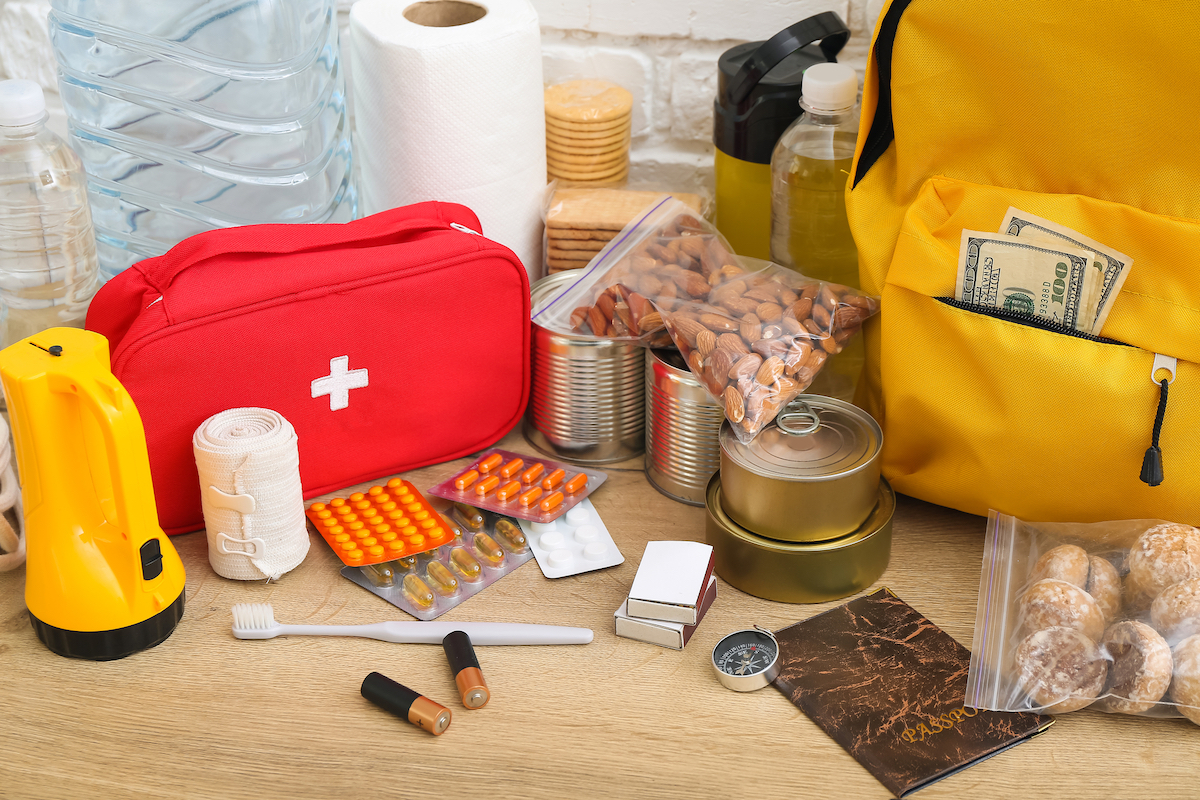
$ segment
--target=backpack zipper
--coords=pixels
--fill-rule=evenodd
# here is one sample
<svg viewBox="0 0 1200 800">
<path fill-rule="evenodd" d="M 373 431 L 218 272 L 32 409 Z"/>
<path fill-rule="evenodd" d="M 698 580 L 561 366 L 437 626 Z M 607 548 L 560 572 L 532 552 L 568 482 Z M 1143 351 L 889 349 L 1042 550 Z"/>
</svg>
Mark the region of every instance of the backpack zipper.
<svg viewBox="0 0 1200 800">
<path fill-rule="evenodd" d="M 1127 343 L 1077 330 L 1068 326 L 1026 314 L 1005 309 L 968 303 L 949 297 L 935 297 L 934 299 L 947 305 L 983 315 L 1053 332 L 1100 343 L 1133 347 Z"/>
<path fill-rule="evenodd" d="M 1156 353 L 1151 370 L 1151 380 L 1159 389 L 1160 395 L 1152 431 L 1152 441 L 1144 456 L 1139 478 L 1151 487 L 1160 485 L 1164 479 L 1161 450 L 1159 441 L 1168 401 L 1169 385 L 1174 382 L 1177 374 L 1177 358 Z M 935 297 L 937 301 L 947 305 L 991 317 L 1023 325 L 1100 343 L 1133 347 L 1124 342 L 1079 331 L 1064 325 L 1006 309 L 976 305 L 948 297 Z M 1161 369 L 1169 372 L 1169 378 L 1157 379 L 1156 375 Z"/>
</svg>

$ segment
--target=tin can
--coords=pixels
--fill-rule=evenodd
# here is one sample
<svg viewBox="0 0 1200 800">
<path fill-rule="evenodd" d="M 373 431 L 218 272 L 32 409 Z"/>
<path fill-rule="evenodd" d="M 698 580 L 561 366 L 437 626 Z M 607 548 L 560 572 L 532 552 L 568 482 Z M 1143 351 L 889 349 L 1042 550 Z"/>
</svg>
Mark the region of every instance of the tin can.
<svg viewBox="0 0 1200 800">
<path fill-rule="evenodd" d="M 721 466 L 723 509 L 736 524 L 760 536 L 783 541 L 814 542 L 837 539 L 861 527 L 878 501 L 882 431 L 873 418 L 862 410 L 839 399 L 806 394 L 789 404 L 773 423 L 748 444 L 740 443 L 729 424 L 721 428 Z"/>
<path fill-rule="evenodd" d="M 646 356 L 645 379 L 646 426 L 645 449 L 645 467 L 647 478 L 654 487 L 671 498 L 690 505 L 704 506 L 706 488 L 710 478 L 721 467 L 719 433 L 725 418 L 723 410 L 689 369 L 678 351 L 673 349 L 653 349 Z"/>
<path fill-rule="evenodd" d="M 889 561 L 896 496 L 884 478 L 877 481 L 876 501 L 862 525 L 847 535 L 826 542 L 798 542 L 778 541 L 757 535 L 736 524 L 723 510 L 723 486 L 719 473 L 709 483 L 706 496 L 707 519 L 706 542 L 714 547 L 714 569 L 728 584 L 757 597 L 787 603 L 821 603 L 852 595 L 870 586 L 885 572 Z"/>
<path fill-rule="evenodd" d="M 523 425 L 524 438 L 538 451 L 565 461 L 582 464 L 598 464 L 622 461 L 640 455 L 644 448 L 644 422 L 645 412 L 643 382 L 645 348 L 632 343 L 553 331 L 531 323 L 531 391 Z M 572 270 L 545 277 L 534 284 L 531 292 L 533 308 L 580 275 Z"/>
</svg>

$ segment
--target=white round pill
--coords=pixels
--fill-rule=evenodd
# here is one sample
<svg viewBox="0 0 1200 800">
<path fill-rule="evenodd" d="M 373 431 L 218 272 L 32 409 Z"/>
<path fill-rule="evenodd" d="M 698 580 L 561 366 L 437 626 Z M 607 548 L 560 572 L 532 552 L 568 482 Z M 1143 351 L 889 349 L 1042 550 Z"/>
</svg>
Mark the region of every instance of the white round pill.
<svg viewBox="0 0 1200 800">
<path fill-rule="evenodd" d="M 545 523 L 532 523 L 533 531 L 537 533 L 544 533 L 557 530 L 557 520 Z"/>
<path fill-rule="evenodd" d="M 575 530 L 574 537 L 577 541 L 585 543 L 595 541 L 599 538 L 600 533 L 597 527 L 590 525 L 582 525 Z"/>
<path fill-rule="evenodd" d="M 604 542 L 593 542 L 584 547 L 584 553 L 585 557 L 591 560 L 598 560 L 602 558 L 607 551 L 607 544 Z"/>
<path fill-rule="evenodd" d="M 591 516 L 587 509 L 577 505 L 569 510 L 565 516 L 568 523 L 572 525 L 581 525 L 587 522 Z"/>
<path fill-rule="evenodd" d="M 561 567 L 571 562 L 573 557 L 571 551 L 566 549 L 559 549 L 551 552 L 548 557 L 551 566 L 556 567 Z"/>
<path fill-rule="evenodd" d="M 557 531 L 551 531 L 542 535 L 539 540 L 540 545 L 549 550 L 561 547 L 564 541 L 564 535 Z"/>
</svg>

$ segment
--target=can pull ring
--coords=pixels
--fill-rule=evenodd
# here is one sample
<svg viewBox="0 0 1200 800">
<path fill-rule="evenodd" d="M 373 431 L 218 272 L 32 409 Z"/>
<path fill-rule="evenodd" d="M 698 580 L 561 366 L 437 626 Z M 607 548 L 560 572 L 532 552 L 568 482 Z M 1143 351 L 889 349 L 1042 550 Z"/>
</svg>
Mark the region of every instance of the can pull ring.
<svg viewBox="0 0 1200 800">
<path fill-rule="evenodd" d="M 820 417 L 814 409 L 802 400 L 793 400 L 776 419 L 777 428 L 790 435 L 799 436 L 809 435 L 821 427 Z"/>
</svg>

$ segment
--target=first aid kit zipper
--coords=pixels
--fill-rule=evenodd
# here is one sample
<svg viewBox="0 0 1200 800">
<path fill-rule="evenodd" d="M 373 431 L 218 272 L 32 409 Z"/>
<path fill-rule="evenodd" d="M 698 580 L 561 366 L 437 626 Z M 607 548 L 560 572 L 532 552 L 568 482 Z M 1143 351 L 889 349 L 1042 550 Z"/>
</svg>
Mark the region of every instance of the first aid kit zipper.
<svg viewBox="0 0 1200 800">
<path fill-rule="evenodd" d="M 1169 386 L 1176 379 L 1177 358 L 1156 353 L 1151 372 L 1151 380 L 1160 390 L 1150 446 L 1145 453 L 1139 478 L 1151 487 L 1160 485 L 1164 478 L 1161 447 L 1159 441 L 1167 407 Z M 948 297 L 936 297 L 935 299 L 943 304 L 975 313 L 1023 325 L 1100 343 L 1132 347 L 1127 343 L 1077 330 L 1061 324 L 1006 309 L 976 305 Z M 1159 380 L 1157 376 L 1160 370 L 1166 370 L 1170 377 Z"/>
</svg>

